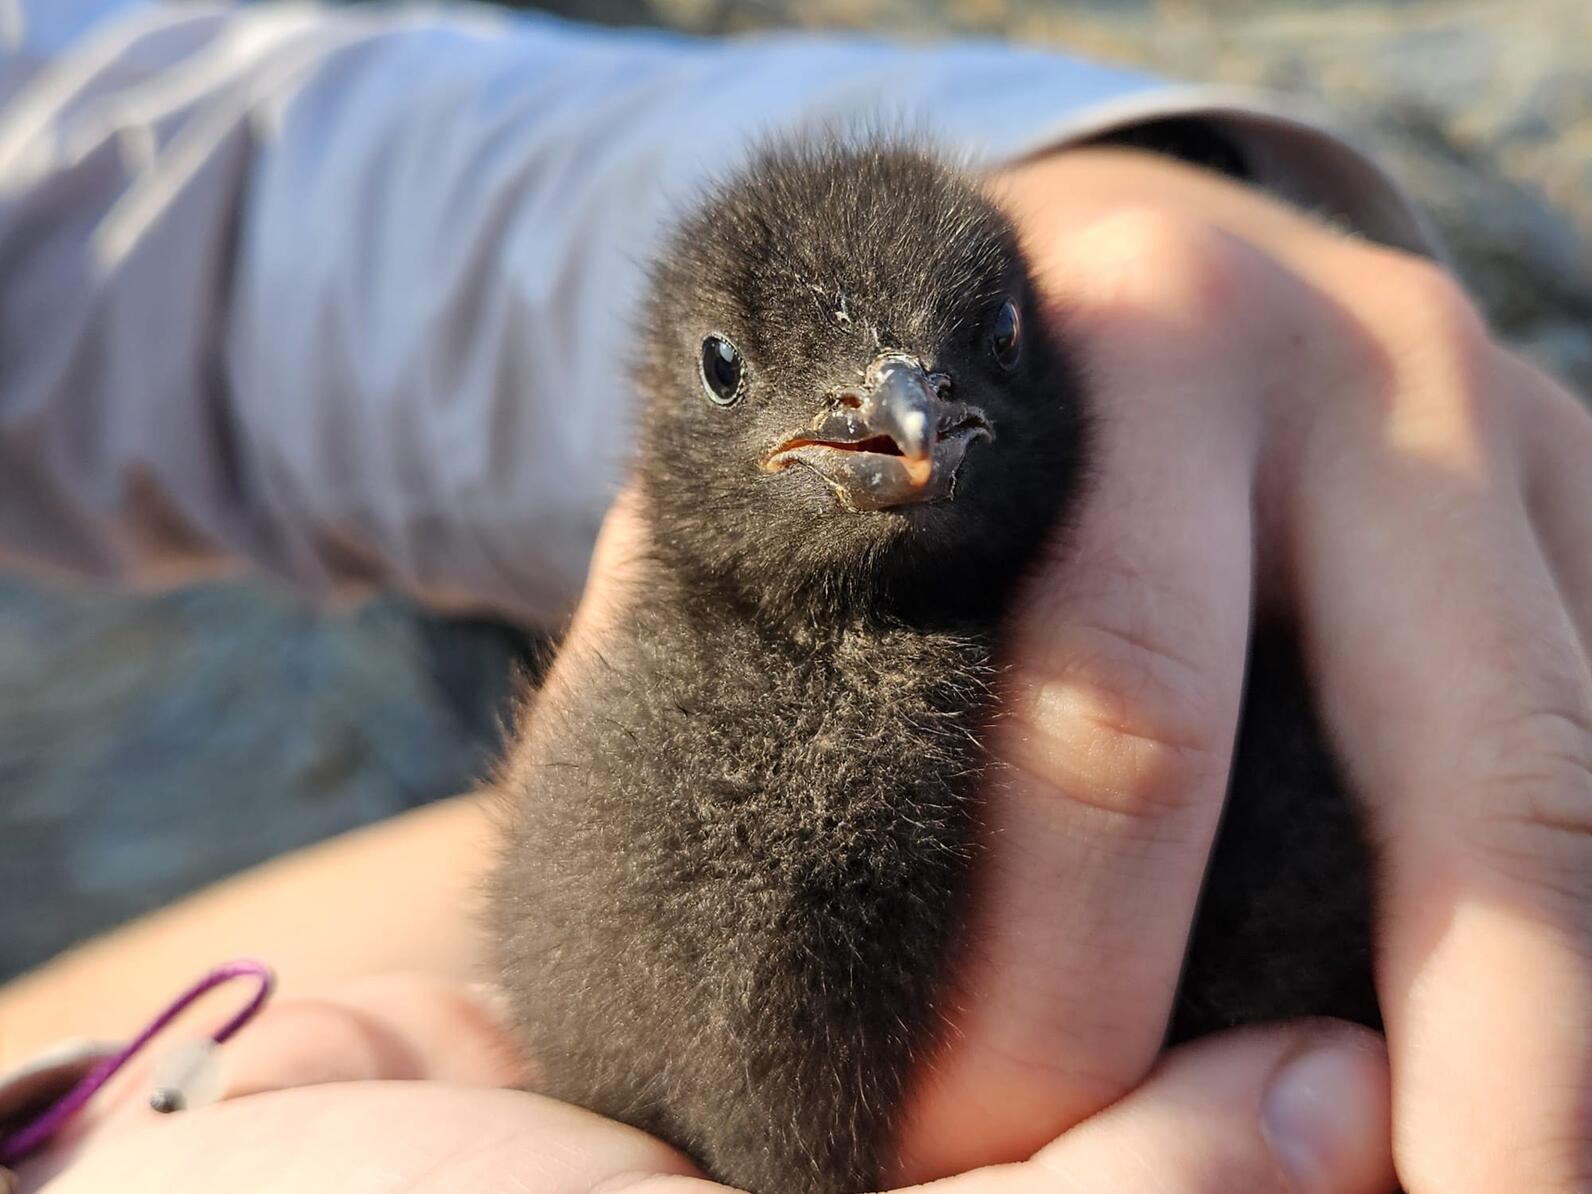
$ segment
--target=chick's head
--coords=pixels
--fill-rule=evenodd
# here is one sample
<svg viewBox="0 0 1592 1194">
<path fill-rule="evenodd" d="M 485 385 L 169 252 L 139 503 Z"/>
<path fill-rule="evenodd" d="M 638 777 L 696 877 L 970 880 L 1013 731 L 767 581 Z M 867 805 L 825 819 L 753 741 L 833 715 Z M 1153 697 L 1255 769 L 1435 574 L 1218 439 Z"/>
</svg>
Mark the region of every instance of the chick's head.
<svg viewBox="0 0 1592 1194">
<path fill-rule="evenodd" d="M 898 607 L 968 609 L 998 598 L 1073 491 L 1085 423 L 1071 373 L 1044 317 L 1013 226 L 975 179 L 928 151 L 898 143 L 789 143 L 761 153 L 682 222 L 655 270 L 639 376 L 644 393 L 639 471 L 658 549 L 705 585 L 725 585 L 779 617 Z"/>
</svg>

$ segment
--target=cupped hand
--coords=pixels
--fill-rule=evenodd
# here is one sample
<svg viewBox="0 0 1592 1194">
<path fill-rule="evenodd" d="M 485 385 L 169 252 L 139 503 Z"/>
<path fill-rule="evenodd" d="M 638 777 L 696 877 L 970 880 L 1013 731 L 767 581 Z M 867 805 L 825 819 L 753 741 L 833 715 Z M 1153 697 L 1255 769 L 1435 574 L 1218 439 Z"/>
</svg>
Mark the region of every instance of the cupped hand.
<svg viewBox="0 0 1592 1194">
<path fill-rule="evenodd" d="M 165 1194 L 187 1190 L 311 1194 L 689 1194 L 726 1189 L 700 1177 L 682 1155 L 638 1131 L 571 1106 L 504 1086 L 524 1078 L 491 1004 L 476 992 L 429 977 L 398 975 L 366 980 L 320 998 L 285 998 L 225 1048 L 228 1098 L 208 1107 L 160 1117 L 139 1101 L 146 1085 L 136 1076 L 81 1131 L 24 1170 L 25 1191 L 47 1186 L 49 1194 Z M 1389 1153 L 1386 1061 L 1377 1037 L 1356 1028 L 1321 1022 L 1242 1032 L 1192 1045 L 1169 1056 L 1133 1095 L 1051 1144 L 1026 1163 L 990 1168 L 933 1186 L 941 1194 L 1025 1194 L 1029 1191 L 1117 1192 L 1151 1187 L 1172 1194 L 1292 1191 L 1375 1194 L 1388 1186 Z"/>
<path fill-rule="evenodd" d="M 1087 150 L 1034 162 L 995 180 L 1020 227 L 1053 321 L 1079 357 L 1098 422 L 1094 486 L 1053 567 L 1033 586 L 1009 636 L 1008 716 L 993 749 L 1008 766 L 989 797 L 982 915 L 956 1034 L 918 1084 L 901 1142 L 902 1173 L 922 1177 L 1023 1154 L 1133 1088 L 1157 1058 L 1228 779 L 1253 597 L 1297 621 L 1324 716 L 1377 844 L 1376 975 L 1392 1060 L 1397 1172 L 1411 1192 L 1584 1191 L 1592 1182 L 1592 419 L 1563 389 L 1495 343 L 1460 289 L 1434 265 L 1358 240 L 1218 177 L 1127 151 Z"/>
<path fill-rule="evenodd" d="M 1324 716 L 1378 845 L 1377 982 L 1390 1038 L 1398 1179 L 1411 1191 L 1581 1190 L 1592 1178 L 1592 691 L 1587 662 L 1592 590 L 1592 421 L 1567 393 L 1494 342 L 1461 291 L 1434 265 L 1357 240 L 1217 177 L 1125 151 L 1078 151 L 1016 169 L 997 183 L 1026 240 L 1050 314 L 1084 368 L 1098 430 L 1089 499 L 1006 631 L 1005 720 L 992 748 L 1006 765 L 986 795 L 990 850 L 983 856 L 979 916 L 954 1033 L 918 1079 L 898 1141 L 897 1181 L 919 1181 L 1028 1156 L 1133 1090 L 1157 1062 L 1227 782 L 1255 600 L 1297 621 Z M 569 646 L 600 641 L 634 525 L 622 503 Z"/>
</svg>

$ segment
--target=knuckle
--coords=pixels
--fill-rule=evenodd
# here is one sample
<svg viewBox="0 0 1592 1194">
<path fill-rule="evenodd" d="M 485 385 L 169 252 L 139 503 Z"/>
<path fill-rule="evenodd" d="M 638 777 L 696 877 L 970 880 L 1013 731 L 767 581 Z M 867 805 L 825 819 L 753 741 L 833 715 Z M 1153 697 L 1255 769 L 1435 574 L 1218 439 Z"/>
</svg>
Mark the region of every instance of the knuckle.
<svg viewBox="0 0 1592 1194">
<path fill-rule="evenodd" d="M 1475 854 L 1497 874 L 1515 884 L 1536 890 L 1576 911 L 1578 922 L 1592 899 L 1592 721 L 1581 709 L 1538 709 L 1504 723 L 1482 738 L 1486 759 L 1479 771 L 1469 825 Z"/>
<path fill-rule="evenodd" d="M 1504 353 L 1494 342 L 1482 317 L 1459 282 L 1433 262 L 1389 249 L 1372 248 L 1356 250 L 1371 255 L 1363 274 L 1377 281 L 1356 300 L 1365 342 L 1339 370 L 1345 380 L 1340 396 L 1395 442 L 1453 460 L 1468 460 L 1493 454 L 1496 444 L 1512 439 L 1512 386 L 1503 383 Z"/>
<path fill-rule="evenodd" d="M 1444 342 L 1468 343 L 1487 340 L 1486 324 L 1463 287 L 1452 274 L 1428 259 L 1388 249 L 1374 249 L 1376 270 L 1383 308 L 1397 315 L 1400 325 L 1423 332 L 1427 338 Z"/>
<path fill-rule="evenodd" d="M 1488 361 L 1496 353 L 1483 318 L 1460 283 L 1454 277 L 1430 261 L 1387 250 L 1377 250 L 1382 259 L 1376 274 L 1380 293 L 1370 312 L 1379 325 L 1374 330 L 1385 346 L 1394 372 L 1407 380 L 1415 380 L 1413 391 L 1433 400 L 1467 403 L 1492 389 L 1476 382 L 1493 371 Z"/>
<path fill-rule="evenodd" d="M 1154 205 L 1139 205 L 1118 212 L 1088 229 L 1086 264 L 1096 300 L 1118 309 L 1125 307 L 1178 319 L 1207 318 L 1232 309 L 1245 291 L 1246 260 L 1230 237 L 1195 217 Z"/>
<path fill-rule="evenodd" d="M 1228 766 L 1232 729 L 1216 711 L 1223 707 L 1197 668 L 1178 654 L 1131 630 L 1097 624 L 1069 627 L 1049 662 L 1007 702 L 1007 715 L 997 732 L 997 752 L 1003 761 L 1054 789 L 1068 800 L 1139 820 L 1162 821 L 1219 799 Z"/>
</svg>

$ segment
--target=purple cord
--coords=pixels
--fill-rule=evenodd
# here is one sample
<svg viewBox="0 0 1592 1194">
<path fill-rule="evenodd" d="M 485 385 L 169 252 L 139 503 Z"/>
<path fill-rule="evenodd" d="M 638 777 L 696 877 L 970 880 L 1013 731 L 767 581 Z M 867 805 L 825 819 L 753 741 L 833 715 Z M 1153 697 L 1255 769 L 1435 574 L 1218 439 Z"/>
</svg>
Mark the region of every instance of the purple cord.
<svg viewBox="0 0 1592 1194">
<path fill-rule="evenodd" d="M 223 1044 L 240 1030 L 260 1011 L 274 988 L 274 973 L 259 961 L 241 959 L 217 966 L 165 1008 L 142 1032 L 120 1051 L 98 1063 L 68 1091 L 30 1121 L 0 1141 L 0 1166 L 12 1166 L 24 1159 L 61 1130 L 103 1086 L 159 1033 L 201 996 L 234 978 L 253 977 L 260 985 L 250 1002 L 209 1038 L 217 1045 Z"/>
</svg>

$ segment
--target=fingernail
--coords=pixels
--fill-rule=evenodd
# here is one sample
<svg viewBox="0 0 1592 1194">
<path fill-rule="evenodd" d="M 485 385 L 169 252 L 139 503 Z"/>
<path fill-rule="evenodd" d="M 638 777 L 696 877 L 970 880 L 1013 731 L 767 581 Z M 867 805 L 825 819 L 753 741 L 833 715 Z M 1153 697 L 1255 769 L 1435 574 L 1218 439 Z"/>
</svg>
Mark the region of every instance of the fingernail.
<svg viewBox="0 0 1592 1194">
<path fill-rule="evenodd" d="M 1342 1189 L 1347 1175 L 1350 1179 L 1364 1169 L 1364 1155 L 1384 1134 L 1378 1118 L 1385 1115 L 1381 1068 L 1374 1054 L 1366 1049 L 1338 1043 L 1317 1045 L 1282 1063 L 1273 1075 L 1262 1102 L 1261 1131 L 1295 1194 L 1319 1194 Z"/>
</svg>

